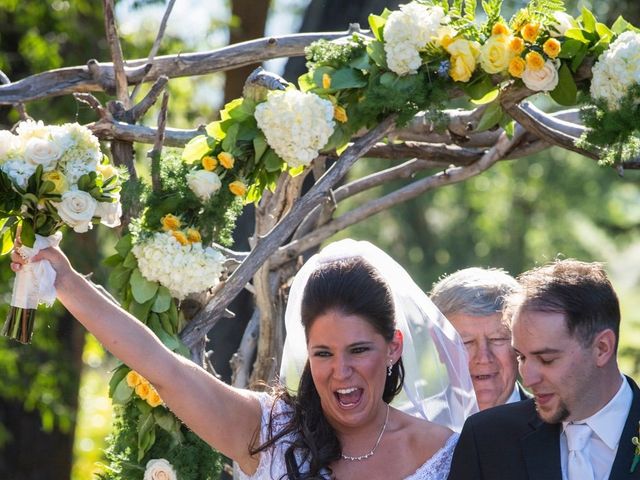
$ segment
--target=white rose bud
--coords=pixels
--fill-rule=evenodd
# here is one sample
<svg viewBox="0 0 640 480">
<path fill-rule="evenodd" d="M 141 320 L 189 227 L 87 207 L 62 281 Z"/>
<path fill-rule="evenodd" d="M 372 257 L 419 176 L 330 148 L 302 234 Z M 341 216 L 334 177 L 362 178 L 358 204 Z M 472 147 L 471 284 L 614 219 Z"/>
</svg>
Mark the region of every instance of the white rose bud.
<svg viewBox="0 0 640 480">
<path fill-rule="evenodd" d="M 25 153 L 25 160 L 35 166 L 42 165 L 45 172 L 51 171 L 55 169 L 57 160 L 61 157 L 62 151 L 59 145 L 54 142 L 39 138 L 31 138 L 26 142 Z"/>
<path fill-rule="evenodd" d="M 65 223 L 73 228 L 75 232 L 84 233 L 93 227 L 91 222 L 96 210 L 97 202 L 91 195 L 86 192 L 78 190 L 66 191 L 62 196 L 62 201 L 59 203 L 54 203 L 61 218 Z"/>
<path fill-rule="evenodd" d="M 177 475 L 171 464 L 165 459 L 162 458 L 158 459 L 153 459 L 147 462 L 143 480 L 177 480 Z"/>
<path fill-rule="evenodd" d="M 565 12 L 556 11 L 553 15 L 555 20 L 551 26 L 550 31 L 552 37 L 564 36 L 567 30 L 575 27 L 573 18 Z"/>
<path fill-rule="evenodd" d="M 96 208 L 95 212 L 95 216 L 100 217 L 102 224 L 110 228 L 112 228 L 121 225 L 120 218 L 122 215 L 122 207 L 120 201 L 114 202 L 98 202 Z"/>
<path fill-rule="evenodd" d="M 533 70 L 526 68 L 522 76 L 522 79 L 527 88 L 534 91 L 551 91 L 557 86 L 559 79 L 558 72 L 555 65 L 552 61 L 547 60 L 543 68 L 539 70 Z"/>
<path fill-rule="evenodd" d="M 209 200 L 209 198 L 221 188 L 221 183 L 220 179 L 216 173 L 204 170 L 196 170 L 186 175 L 187 181 L 190 188 L 199 199 L 203 202 Z"/>
<path fill-rule="evenodd" d="M 18 137 L 7 130 L 0 130 L 0 162 L 3 161 L 5 156 L 9 154 L 12 150 L 16 149 L 18 145 Z"/>
</svg>

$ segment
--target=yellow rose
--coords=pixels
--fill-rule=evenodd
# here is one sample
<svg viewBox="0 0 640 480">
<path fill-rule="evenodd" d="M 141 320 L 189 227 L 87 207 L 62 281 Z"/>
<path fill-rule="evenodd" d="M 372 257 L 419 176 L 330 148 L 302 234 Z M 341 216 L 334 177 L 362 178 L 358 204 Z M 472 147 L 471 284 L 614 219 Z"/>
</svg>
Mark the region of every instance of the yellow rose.
<svg viewBox="0 0 640 480">
<path fill-rule="evenodd" d="M 149 393 L 146 398 L 146 402 L 152 407 L 156 407 L 162 404 L 163 403 L 161 398 L 157 392 L 154 388 L 151 388 Z"/>
<path fill-rule="evenodd" d="M 117 175 L 118 171 L 115 167 L 110 164 L 98 164 L 96 168 L 99 173 L 101 173 L 102 177 L 106 180 L 112 177 Z"/>
<path fill-rule="evenodd" d="M 476 62 L 480 52 L 478 43 L 459 38 L 455 40 L 445 48 L 451 55 L 450 61 L 451 65 L 449 74 L 454 81 L 468 82 L 476 67 Z"/>
<path fill-rule="evenodd" d="M 247 187 L 243 182 L 238 180 L 233 182 L 229 184 L 229 189 L 234 195 L 239 196 L 243 196 L 245 195 L 247 191 Z"/>
<path fill-rule="evenodd" d="M 164 231 L 173 231 L 179 229 L 181 225 L 181 222 L 179 218 L 171 214 L 167 214 L 161 218 L 162 227 Z"/>
<path fill-rule="evenodd" d="M 520 57 L 515 57 L 510 62 L 508 70 L 509 74 L 516 78 L 521 78 L 526 66 L 526 62 Z"/>
<path fill-rule="evenodd" d="M 518 55 L 524 51 L 525 46 L 524 41 L 522 38 L 518 37 L 513 37 L 510 43 L 509 47 L 514 54 Z"/>
<path fill-rule="evenodd" d="M 540 29 L 540 24 L 536 23 L 528 23 L 521 29 L 521 34 L 525 41 L 530 43 L 534 43 L 538 36 Z"/>
<path fill-rule="evenodd" d="M 492 30 L 492 35 L 508 35 L 511 33 L 510 32 L 507 26 L 502 23 L 497 23 L 493 25 Z"/>
<path fill-rule="evenodd" d="M 138 385 L 144 382 L 144 378 L 139 375 L 136 371 L 130 370 L 126 376 L 126 381 L 128 386 L 132 388 L 134 388 Z"/>
<path fill-rule="evenodd" d="M 187 237 L 183 232 L 179 231 L 172 231 L 171 233 L 174 238 L 182 245 L 187 245 L 190 243 Z"/>
<path fill-rule="evenodd" d="M 221 165 L 226 169 L 230 169 L 234 167 L 235 160 L 232 154 L 231 154 L 227 152 L 221 152 L 218 156 L 218 160 L 219 160 Z"/>
<path fill-rule="evenodd" d="M 331 86 L 331 78 L 329 74 L 325 73 L 324 73 L 322 77 L 322 87 L 325 89 L 329 89 Z"/>
<path fill-rule="evenodd" d="M 62 173 L 55 170 L 50 172 L 45 172 L 42 177 L 43 180 L 52 182 L 54 185 L 54 189 L 52 193 L 61 194 L 67 191 L 69 187 L 68 182 L 66 176 Z"/>
<path fill-rule="evenodd" d="M 455 39 L 455 37 L 457 34 L 456 30 L 449 26 L 441 26 L 438 30 L 435 40 L 436 44 L 440 45 L 441 47 L 446 49 Z"/>
<path fill-rule="evenodd" d="M 543 57 L 537 52 L 534 51 L 527 53 L 525 57 L 527 69 L 533 71 L 537 71 L 542 69 L 545 65 L 545 61 Z"/>
<path fill-rule="evenodd" d="M 348 121 L 348 117 L 345 108 L 341 106 L 337 105 L 334 108 L 334 118 L 338 121 L 342 123 L 346 123 Z"/>
<path fill-rule="evenodd" d="M 139 384 L 135 386 L 135 392 L 138 396 L 144 400 L 147 398 L 151 390 L 151 386 L 148 382 L 144 382 Z"/>
<path fill-rule="evenodd" d="M 556 58 L 559 54 L 561 49 L 561 45 L 559 41 L 554 38 L 549 38 L 543 45 L 543 52 L 551 58 Z"/>
<path fill-rule="evenodd" d="M 202 158 L 201 162 L 204 169 L 208 171 L 212 171 L 216 168 L 218 164 L 218 160 L 214 157 L 207 155 Z"/>
<path fill-rule="evenodd" d="M 202 239 L 200 234 L 198 230 L 192 228 L 188 228 L 190 229 L 187 229 L 186 236 L 189 242 L 192 243 L 201 243 Z"/>
<path fill-rule="evenodd" d="M 507 35 L 492 35 L 481 48 L 480 59 L 481 65 L 484 71 L 491 74 L 501 73 L 507 70 L 509 63 L 514 55 L 510 47 L 511 37 Z"/>
</svg>

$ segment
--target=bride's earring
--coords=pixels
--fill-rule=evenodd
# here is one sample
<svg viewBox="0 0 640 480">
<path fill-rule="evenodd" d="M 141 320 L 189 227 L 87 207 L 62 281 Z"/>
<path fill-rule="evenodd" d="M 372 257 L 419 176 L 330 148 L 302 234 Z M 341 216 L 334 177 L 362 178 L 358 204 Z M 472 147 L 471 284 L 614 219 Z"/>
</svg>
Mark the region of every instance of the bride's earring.
<svg viewBox="0 0 640 480">
<path fill-rule="evenodd" d="M 388 365 L 387 368 L 387 376 L 391 376 L 392 374 L 392 361 L 390 360 Z"/>
</svg>

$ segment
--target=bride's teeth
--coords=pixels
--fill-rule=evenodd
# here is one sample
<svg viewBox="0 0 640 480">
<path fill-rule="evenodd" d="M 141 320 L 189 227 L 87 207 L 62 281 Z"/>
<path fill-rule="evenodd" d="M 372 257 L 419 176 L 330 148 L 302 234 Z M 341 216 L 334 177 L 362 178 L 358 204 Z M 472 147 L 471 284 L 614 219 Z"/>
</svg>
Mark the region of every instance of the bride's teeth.
<svg viewBox="0 0 640 480">
<path fill-rule="evenodd" d="M 339 389 L 338 388 L 337 393 L 346 395 L 347 394 L 354 392 L 358 389 L 356 388 L 348 388 L 346 389 Z"/>
</svg>

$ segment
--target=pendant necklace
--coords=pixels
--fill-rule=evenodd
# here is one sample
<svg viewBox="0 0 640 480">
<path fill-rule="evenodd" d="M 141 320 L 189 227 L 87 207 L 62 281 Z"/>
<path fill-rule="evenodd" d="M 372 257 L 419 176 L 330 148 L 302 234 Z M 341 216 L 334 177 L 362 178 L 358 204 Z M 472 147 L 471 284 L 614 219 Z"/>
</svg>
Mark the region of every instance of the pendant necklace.
<svg viewBox="0 0 640 480">
<path fill-rule="evenodd" d="M 390 406 L 387 403 L 387 410 L 385 420 L 382 428 L 373 448 L 367 453 L 363 455 L 359 456 L 352 456 L 346 455 L 342 452 L 341 455 L 342 459 L 350 461 L 361 461 L 369 458 L 374 455 L 375 451 L 379 445 L 383 435 L 386 429 L 389 415 Z"/>
</svg>

